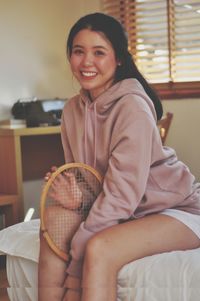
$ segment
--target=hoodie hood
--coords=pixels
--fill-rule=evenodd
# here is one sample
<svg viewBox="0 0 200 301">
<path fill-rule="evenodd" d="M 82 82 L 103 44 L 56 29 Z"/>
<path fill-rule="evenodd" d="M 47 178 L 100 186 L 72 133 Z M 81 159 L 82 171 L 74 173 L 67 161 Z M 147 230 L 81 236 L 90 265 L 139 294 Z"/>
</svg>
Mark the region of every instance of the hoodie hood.
<svg viewBox="0 0 200 301">
<path fill-rule="evenodd" d="M 100 95 L 93 101 L 90 100 L 89 96 L 87 91 L 83 89 L 80 90 L 80 100 L 83 104 L 85 108 L 84 131 L 84 148 L 85 158 L 84 160 L 86 164 L 89 164 L 96 168 L 97 153 L 98 143 L 98 136 L 99 128 L 98 117 L 104 115 L 102 116 L 107 116 L 107 111 L 111 109 L 114 104 L 124 97 L 129 96 L 127 95 L 138 96 L 134 99 L 139 99 L 138 102 L 141 102 L 141 98 L 147 103 L 149 108 L 152 113 L 154 120 L 157 121 L 157 118 L 153 102 L 148 96 L 141 85 L 138 80 L 132 78 L 123 80 L 115 84 L 108 89 Z M 92 136 L 93 146 L 93 155 L 89 150 L 89 140 L 91 142 L 91 132 L 93 132 Z M 92 164 L 90 157 L 93 156 L 93 162 Z"/>
<path fill-rule="evenodd" d="M 153 102 L 148 96 L 144 90 L 144 89 L 137 79 L 131 78 L 130 79 L 126 79 L 119 82 L 110 87 L 110 88 L 97 97 L 92 103 L 88 95 L 88 92 L 83 89 L 80 90 L 80 95 L 82 102 L 86 104 L 85 105 L 91 109 L 94 108 L 98 114 L 102 114 L 106 113 L 115 102 L 119 101 L 122 97 L 127 96 L 130 94 L 133 95 L 141 97 L 148 105 L 150 109 L 155 120 L 156 122 L 157 120 L 156 112 L 155 110 Z"/>
</svg>

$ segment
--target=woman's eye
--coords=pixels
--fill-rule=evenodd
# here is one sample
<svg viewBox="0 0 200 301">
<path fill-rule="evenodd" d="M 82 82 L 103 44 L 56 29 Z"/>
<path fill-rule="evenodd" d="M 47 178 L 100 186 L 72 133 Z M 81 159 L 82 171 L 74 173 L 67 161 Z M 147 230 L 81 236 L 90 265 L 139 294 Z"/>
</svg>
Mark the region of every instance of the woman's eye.
<svg viewBox="0 0 200 301">
<path fill-rule="evenodd" d="M 78 55 L 79 55 L 83 54 L 83 50 L 79 49 L 74 49 L 72 53 Z"/>
<path fill-rule="evenodd" d="M 96 52 L 95 50 L 95 55 L 98 56 L 104 56 L 106 54 L 102 51 L 98 50 Z"/>
</svg>

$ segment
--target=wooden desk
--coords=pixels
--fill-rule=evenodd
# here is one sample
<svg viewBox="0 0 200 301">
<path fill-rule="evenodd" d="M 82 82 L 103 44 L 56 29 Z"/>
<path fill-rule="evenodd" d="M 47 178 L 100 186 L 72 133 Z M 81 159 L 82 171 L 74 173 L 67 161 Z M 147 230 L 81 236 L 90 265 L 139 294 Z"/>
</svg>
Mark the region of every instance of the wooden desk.
<svg viewBox="0 0 200 301">
<path fill-rule="evenodd" d="M 2 208 L 4 208 L 7 221 L 6 224 L 8 225 L 13 223 L 22 221 L 24 217 L 23 194 L 23 180 L 29 180 L 40 179 L 44 177 L 45 173 L 49 170 L 52 165 L 58 166 L 64 163 L 64 158 L 60 135 L 60 126 L 29 128 L 15 128 L 8 126 L 2 126 L 0 129 L 0 213 L 2 212 Z"/>
</svg>

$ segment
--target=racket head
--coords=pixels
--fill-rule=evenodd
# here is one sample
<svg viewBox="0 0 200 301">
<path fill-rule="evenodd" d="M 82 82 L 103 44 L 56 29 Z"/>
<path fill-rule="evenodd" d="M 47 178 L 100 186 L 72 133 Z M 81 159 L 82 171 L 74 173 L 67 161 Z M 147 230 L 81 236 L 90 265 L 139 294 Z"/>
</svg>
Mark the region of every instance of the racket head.
<svg viewBox="0 0 200 301">
<path fill-rule="evenodd" d="M 41 230 L 46 241 L 49 246 L 55 254 L 65 261 L 70 259 L 69 253 L 71 240 L 80 225 L 80 223 L 86 219 L 90 209 L 96 199 L 102 188 L 102 176 L 93 168 L 83 163 L 69 163 L 61 166 L 54 172 L 44 186 L 42 191 L 40 203 L 40 208 Z"/>
</svg>

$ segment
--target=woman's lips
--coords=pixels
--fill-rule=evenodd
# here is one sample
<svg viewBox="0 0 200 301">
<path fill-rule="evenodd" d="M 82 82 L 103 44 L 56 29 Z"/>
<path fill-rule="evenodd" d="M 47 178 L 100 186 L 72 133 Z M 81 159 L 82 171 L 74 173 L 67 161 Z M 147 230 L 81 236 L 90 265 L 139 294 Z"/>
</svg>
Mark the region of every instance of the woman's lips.
<svg viewBox="0 0 200 301">
<path fill-rule="evenodd" d="M 94 78 L 97 74 L 97 72 L 89 71 L 81 71 L 81 75 L 86 78 L 91 79 L 89 78 Z"/>
</svg>

